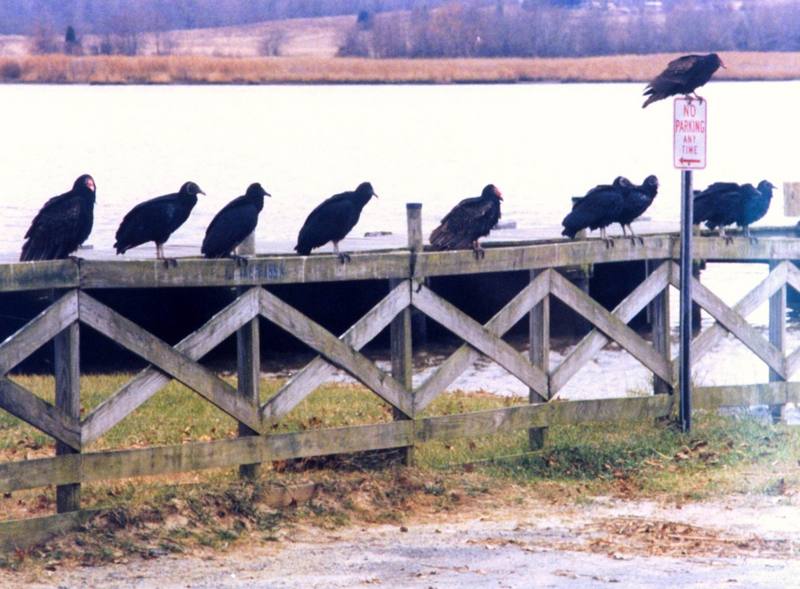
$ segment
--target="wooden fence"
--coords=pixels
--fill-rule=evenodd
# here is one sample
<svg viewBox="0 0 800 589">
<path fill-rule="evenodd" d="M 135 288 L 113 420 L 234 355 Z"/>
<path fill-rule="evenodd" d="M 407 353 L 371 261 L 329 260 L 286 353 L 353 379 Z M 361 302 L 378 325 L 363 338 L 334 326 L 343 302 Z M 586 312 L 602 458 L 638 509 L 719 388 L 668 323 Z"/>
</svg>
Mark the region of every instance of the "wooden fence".
<svg viewBox="0 0 800 589">
<path fill-rule="evenodd" d="M 672 413 L 678 363 L 670 356 L 669 285 L 679 287 L 678 241 L 675 235 L 647 236 L 642 246 L 621 240 L 611 249 L 598 240 L 540 242 L 489 248 L 481 261 L 468 252 L 422 252 L 418 210 L 409 209 L 410 244 L 407 250 L 356 253 L 345 266 L 334 256 L 257 256 L 242 267 L 229 260 L 182 259 L 176 268 L 154 261 L 109 261 L 71 260 L 0 265 L 0 291 L 56 289 L 59 295 L 48 308 L 0 344 L 0 407 L 55 439 L 56 457 L 0 463 L 0 493 L 55 484 L 60 518 L 42 518 L 26 523 L 27 536 L 20 532 L 21 521 L 0 524 L 0 545 L 6 548 L 42 538 L 70 522 L 80 522 L 80 483 L 235 466 L 250 475 L 259 462 L 391 448 L 411 449 L 416 443 L 529 429 L 533 444 L 541 444 L 543 428 L 561 424 L 664 417 Z M 716 321 L 694 339 L 693 360 L 698 361 L 728 332 L 738 338 L 770 368 L 769 384 L 695 389 L 695 408 L 763 404 L 778 406 L 800 400 L 800 383 L 787 382 L 800 366 L 800 350 L 787 354 L 784 348 L 786 285 L 800 291 L 800 271 L 791 260 L 800 259 L 800 239 L 780 237 L 727 244 L 716 238 L 702 237 L 695 240 L 695 257 L 712 261 L 741 261 L 770 264 L 770 275 L 731 308 L 695 279 L 694 298 Z M 240 438 L 145 448 L 90 452 L 83 450 L 148 400 L 174 378 L 240 422 Z M 94 298 L 89 291 L 110 288 L 209 287 L 239 287 L 236 299 L 173 347 Z M 280 434 L 269 433 L 277 423 L 339 368 L 344 370 L 394 408 L 395 422 Z M 270 285 L 368 279 L 390 280 L 389 293 L 339 338 L 267 290 Z M 530 403 L 496 410 L 420 418 L 419 414 L 482 354 L 530 387 Z M 581 401 L 553 399 L 571 378 L 611 340 L 626 350 L 654 374 L 654 394 L 649 396 Z M 84 417 L 80 414 L 79 326 L 88 325 L 147 361 L 150 365 Z M 433 276 L 530 270 L 530 282 L 483 326 L 426 286 L 425 279 Z M 259 316 L 280 326 L 319 354 L 264 403 L 259 403 Z M 647 260 L 652 272 L 611 312 L 563 277 L 558 269 L 601 263 Z M 412 388 L 411 312 L 413 308 L 440 324 L 465 341 L 423 383 Z M 555 296 L 588 321 L 594 328 L 555 369 L 549 369 L 549 303 Z M 7 373 L 50 339 L 55 340 L 55 404 L 48 403 L 9 379 Z M 206 354 L 232 334 L 238 334 L 238 390 L 198 362 Z M 392 373 L 385 373 L 359 351 L 388 325 L 392 330 Z M 504 334 L 527 315 L 530 325 L 530 351 L 527 358 L 502 339 Z M 769 339 L 765 338 L 744 318 L 768 299 L 770 307 Z M 649 304 L 653 325 L 651 342 L 626 325 Z"/>
</svg>

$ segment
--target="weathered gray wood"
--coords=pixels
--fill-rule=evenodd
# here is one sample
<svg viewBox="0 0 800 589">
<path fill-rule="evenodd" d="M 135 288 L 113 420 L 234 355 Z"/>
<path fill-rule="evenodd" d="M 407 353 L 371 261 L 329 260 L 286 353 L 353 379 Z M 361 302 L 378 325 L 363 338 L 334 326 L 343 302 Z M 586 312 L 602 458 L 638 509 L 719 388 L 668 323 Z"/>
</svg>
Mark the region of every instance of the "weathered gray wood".
<svg viewBox="0 0 800 589">
<path fill-rule="evenodd" d="M 429 317 L 456 335 L 507 370 L 529 387 L 539 392 L 542 397 L 547 396 L 547 375 L 540 369 L 532 365 L 511 346 L 450 303 L 440 297 L 428 288 L 420 284 L 419 291 L 415 288 L 412 294 L 412 304 Z"/>
<path fill-rule="evenodd" d="M 80 367 L 79 361 L 80 343 L 80 332 L 78 323 L 72 323 L 54 338 L 55 409 L 63 416 L 73 421 L 78 422 L 80 418 Z M 80 509 L 80 484 L 69 484 L 56 486 L 56 504 L 58 513 L 76 511 Z M 65 443 L 57 441 L 55 449 L 56 455 L 67 455 L 80 452 L 80 448 L 76 449 Z"/>
<path fill-rule="evenodd" d="M 693 392 L 693 405 L 698 408 L 711 410 L 723 407 L 746 407 L 758 405 L 784 405 L 788 403 L 800 403 L 800 383 L 784 382 L 760 383 L 759 384 L 699 387 L 695 388 Z"/>
<path fill-rule="evenodd" d="M 96 300 L 81 292 L 79 298 L 79 310 L 81 321 L 149 362 L 170 375 L 201 395 L 225 412 L 255 430 L 260 431 L 261 423 L 258 410 L 238 394 L 236 390 L 209 370 L 195 362 L 132 322 Z"/>
<path fill-rule="evenodd" d="M 319 355 L 297 373 L 272 397 L 262 407 L 262 418 L 274 421 L 288 413 L 309 394 L 334 374 L 338 368 Z M 358 351 L 376 337 L 390 322 L 394 317 L 410 304 L 410 281 L 403 281 L 394 288 L 374 307 L 341 336 L 341 340 Z"/>
<path fill-rule="evenodd" d="M 260 375 L 260 341 L 259 320 L 257 316 L 237 331 L 237 389 L 240 395 L 258 411 L 260 407 L 259 383 Z M 240 477 L 253 479 L 258 476 L 258 464 L 244 464 L 239 467 Z M 238 423 L 238 433 L 240 437 L 259 435 L 258 431 L 251 428 L 243 422 Z M 252 239 L 252 252 L 245 253 L 254 253 L 254 239 Z M 240 290 L 238 294 L 242 295 L 247 290 Z M 239 254 L 243 254 L 241 244 Z"/>
<path fill-rule="evenodd" d="M 206 469 L 234 467 L 241 464 L 258 463 L 280 460 L 404 447 L 414 443 L 414 421 L 400 421 L 386 423 L 315 430 L 293 433 L 253 436 L 209 442 L 195 442 L 161 447 L 95 452 L 78 455 L 36 459 L 22 462 L 0 463 L 0 493 L 49 485 L 160 475 Z"/>
<path fill-rule="evenodd" d="M 336 256 L 331 254 L 322 254 L 307 256 L 286 255 L 276 256 L 258 256 L 249 258 L 246 266 L 237 265 L 235 261 L 227 259 L 180 258 L 177 267 L 167 267 L 158 260 L 102 261 L 86 260 L 82 263 L 80 284 L 82 288 L 124 288 L 242 286 L 296 283 L 307 283 L 354 280 L 400 278 L 408 278 L 410 271 L 408 251 L 352 252 L 349 264 L 341 264 Z"/>
<path fill-rule="evenodd" d="M 769 342 L 780 352 L 782 356 L 785 356 L 786 300 L 787 292 L 786 285 L 785 285 L 769 299 Z M 772 405 L 771 412 L 775 421 L 780 422 L 785 420 L 785 405 Z M 788 379 L 771 369 L 769 371 L 769 382 L 781 382 Z M 776 263 L 771 263 L 770 270 L 774 269 Z"/>
<path fill-rule="evenodd" d="M 304 342 L 336 365 L 344 369 L 379 396 L 406 415 L 411 416 L 413 409 L 413 399 L 399 382 L 379 369 L 365 357 L 306 316 L 262 288 L 259 293 L 260 299 L 260 312 L 267 319 Z"/>
<path fill-rule="evenodd" d="M 4 375 L 10 370 L 50 340 L 78 318 L 77 291 L 70 291 L 0 344 L 0 376 Z"/>
<path fill-rule="evenodd" d="M 692 291 L 692 298 L 718 322 L 743 343 L 763 361 L 782 376 L 786 374 L 783 355 L 780 351 L 767 341 L 738 313 L 726 306 L 722 300 L 709 290 L 697 280 L 693 278 Z"/>
<path fill-rule="evenodd" d="M 29 391 L 4 377 L 0 379 L 0 408 L 8 412 L 32 426 L 75 449 L 79 449 L 81 445 L 80 428 L 78 421 L 74 420 L 63 414 L 52 405 L 44 401 Z"/>
<path fill-rule="evenodd" d="M 711 261 L 744 261 L 751 262 L 758 261 L 766 263 L 782 260 L 800 259 L 800 239 L 784 236 L 777 236 L 751 243 L 747 238 L 736 236 L 733 244 L 725 244 L 723 240 L 716 237 L 699 237 L 693 240 L 693 258 Z M 675 240 L 672 258 L 677 259 L 678 244 Z"/>
<path fill-rule="evenodd" d="M 153 367 L 148 367 L 123 386 L 118 391 L 95 408 L 82 422 L 82 431 L 84 444 L 91 443 L 129 415 L 171 381 L 171 377 L 163 372 Z M 176 345 L 175 349 L 193 360 L 197 361 L 258 314 L 258 292 L 251 289 L 215 315 L 199 329 L 188 336 Z"/>
<path fill-rule="evenodd" d="M 80 286 L 79 266 L 76 261 L 70 259 L 60 260 L 16 263 L 6 263 L 0 264 L 0 292 L 24 291 L 54 289 L 67 289 L 76 288 Z"/>
<path fill-rule="evenodd" d="M 546 374 L 549 374 L 550 334 L 550 298 L 546 296 L 532 308 L 529 314 L 529 359 L 532 365 L 536 366 Z M 544 448 L 547 432 L 546 428 L 535 428 L 528 430 L 529 448 L 533 450 Z M 529 388 L 529 403 L 537 403 L 541 398 L 538 392 Z M 531 283 L 545 271 L 533 270 L 529 272 Z M 552 393 L 548 382 L 547 398 L 551 397 Z"/>
<path fill-rule="evenodd" d="M 665 380 L 670 379 L 671 375 L 669 362 L 664 358 L 651 346 L 622 321 L 610 313 L 598 303 L 589 297 L 557 273 L 553 273 L 551 281 L 551 293 L 593 324 L 609 338 L 615 341 L 657 376 Z"/>
<path fill-rule="evenodd" d="M 582 339 L 574 349 L 553 372 L 550 379 L 551 395 L 558 393 L 574 375 L 611 340 L 598 330 L 594 329 Z M 669 285 L 669 264 L 662 264 L 656 271 L 651 274 L 626 297 L 612 312 L 622 323 L 627 324 L 655 297 Z"/>
<path fill-rule="evenodd" d="M 17 520 L 9 520 L 0 522 L 0 553 L 9 553 L 19 550 L 23 551 L 46 542 L 56 536 L 81 528 L 100 512 L 100 510 L 81 510 L 40 517 Z"/>
<path fill-rule="evenodd" d="M 672 397 L 665 395 L 643 397 L 604 399 L 581 401 L 556 401 L 533 405 L 523 405 L 493 410 L 434 417 L 417 421 L 416 435 L 418 441 L 447 440 L 488 435 L 535 427 L 548 427 L 556 425 L 577 424 L 589 422 L 625 421 L 668 416 L 671 410 Z"/>
<path fill-rule="evenodd" d="M 784 262 L 777 265 L 766 278 L 750 291 L 733 307 L 733 311 L 745 318 L 754 311 L 785 284 L 791 264 Z M 728 332 L 721 324 L 715 323 L 695 338 L 692 343 L 692 360 L 694 364 L 707 353 L 711 351 Z M 670 280 L 672 284 L 679 284 L 679 268 L 677 264 L 671 263 Z M 673 360 L 673 382 L 677 381 L 677 375 L 678 363 L 675 356 Z M 787 361 L 787 367 L 791 364 Z"/>
<path fill-rule="evenodd" d="M 598 263 L 655 259 L 663 259 L 673 257 L 672 235 L 660 235 L 644 237 L 645 244 L 633 246 L 629 241 L 618 241 L 615 248 L 607 248 L 602 240 L 594 239 L 573 241 L 561 240 L 555 242 L 518 245 L 511 247 L 498 247 L 485 243 L 485 257 L 477 261 L 470 250 L 437 252 L 426 251 L 416 256 L 415 273 L 417 277 L 541 269 L 565 266 L 578 266 Z"/>
<path fill-rule="evenodd" d="M 426 379 L 415 392 L 415 408 L 418 413 L 428 405 L 469 367 L 480 357 L 480 352 L 468 344 L 463 344 L 440 365 L 435 372 Z M 484 328 L 494 335 L 501 336 L 508 331 L 548 294 L 550 286 L 550 270 L 545 270 L 530 283 L 488 322 Z M 543 389 L 539 401 L 544 401 L 548 389 Z"/>
<path fill-rule="evenodd" d="M 649 278 L 660 271 L 664 273 L 664 285 L 660 293 L 656 295 L 650 305 L 650 316 L 653 347 L 667 362 L 671 362 L 671 333 L 669 291 L 669 279 L 670 261 L 664 261 L 659 264 L 657 269 L 652 272 L 652 265 Z M 653 384 L 653 394 L 673 394 L 673 381 L 666 381 L 654 375 Z"/>
</svg>

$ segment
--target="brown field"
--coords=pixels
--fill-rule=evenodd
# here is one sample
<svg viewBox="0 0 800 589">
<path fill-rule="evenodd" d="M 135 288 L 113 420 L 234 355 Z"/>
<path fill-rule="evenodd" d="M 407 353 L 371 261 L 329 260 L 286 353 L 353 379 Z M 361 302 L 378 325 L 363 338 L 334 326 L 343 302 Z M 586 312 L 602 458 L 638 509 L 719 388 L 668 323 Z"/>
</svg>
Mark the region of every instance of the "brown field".
<svg viewBox="0 0 800 589">
<path fill-rule="evenodd" d="M 580 58 L 524 59 L 410 59 L 382 60 L 355 58 L 305 57 L 238 58 L 207 56 L 154 56 L 144 57 L 94 56 L 72 57 L 59 55 L 0 57 L 0 82 L 13 83 L 169 84 L 199 83 L 220 84 L 319 83 L 456 83 L 561 81 L 568 82 L 610 82 L 647 81 L 660 71 L 673 54 L 633 55 Z M 742 80 L 779 80 L 800 78 L 800 53 L 771 53 L 733 52 L 721 55 L 729 69 L 719 71 L 715 79 Z"/>
</svg>

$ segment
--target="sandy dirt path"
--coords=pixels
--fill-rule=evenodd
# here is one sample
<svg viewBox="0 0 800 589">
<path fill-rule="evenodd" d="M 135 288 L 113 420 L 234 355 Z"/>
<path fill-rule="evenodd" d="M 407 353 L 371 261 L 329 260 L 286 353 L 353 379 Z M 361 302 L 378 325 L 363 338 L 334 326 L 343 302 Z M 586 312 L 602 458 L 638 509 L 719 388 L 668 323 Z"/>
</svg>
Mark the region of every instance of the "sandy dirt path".
<svg viewBox="0 0 800 589">
<path fill-rule="evenodd" d="M 694 503 L 676 507 L 647 502 L 625 502 L 601 498 L 586 506 L 555 506 L 542 503 L 510 508 L 483 508 L 479 513 L 443 514 L 398 526 L 352 527 L 328 531 L 306 528 L 289 530 L 278 541 L 259 545 L 239 543 L 228 553 L 205 553 L 91 568 L 62 569 L 32 578 L 30 573 L 0 574 L 0 587 L 68 588 L 99 587 L 150 589 L 185 588 L 347 588 L 364 586 L 457 589 L 542 587 L 563 588 L 602 587 L 715 587 L 780 588 L 800 586 L 800 506 L 791 497 L 731 498 L 719 503 Z"/>
</svg>

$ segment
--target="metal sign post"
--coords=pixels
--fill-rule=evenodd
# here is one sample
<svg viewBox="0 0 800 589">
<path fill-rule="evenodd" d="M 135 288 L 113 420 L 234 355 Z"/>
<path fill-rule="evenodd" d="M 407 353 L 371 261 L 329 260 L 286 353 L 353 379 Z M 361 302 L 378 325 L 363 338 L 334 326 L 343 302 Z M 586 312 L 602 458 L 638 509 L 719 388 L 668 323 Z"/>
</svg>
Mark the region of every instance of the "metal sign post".
<svg viewBox="0 0 800 589">
<path fill-rule="evenodd" d="M 706 168 L 706 140 L 707 102 L 677 97 L 674 102 L 673 141 L 673 152 L 674 166 L 681 170 L 681 241 L 680 264 L 681 271 L 680 292 L 680 354 L 679 359 L 680 377 L 680 421 L 682 431 L 686 432 L 691 429 L 691 363 L 692 307 L 691 285 L 692 277 L 692 238 L 693 214 L 692 170 Z"/>
</svg>

